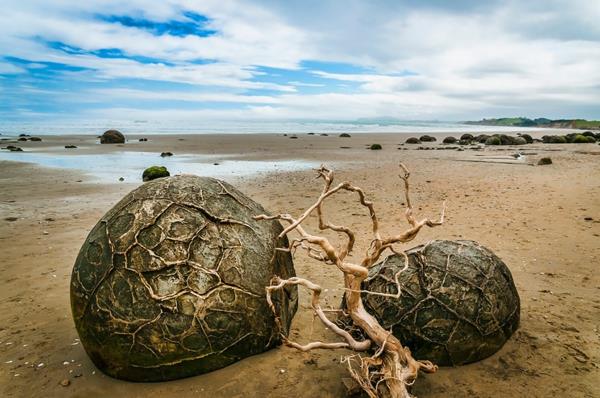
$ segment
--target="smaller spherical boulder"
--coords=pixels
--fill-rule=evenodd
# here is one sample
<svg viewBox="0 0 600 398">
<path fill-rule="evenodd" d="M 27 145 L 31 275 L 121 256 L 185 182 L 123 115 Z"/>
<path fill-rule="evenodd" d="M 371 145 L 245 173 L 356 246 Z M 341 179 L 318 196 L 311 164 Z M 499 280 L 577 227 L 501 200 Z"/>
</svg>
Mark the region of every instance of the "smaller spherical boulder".
<svg viewBox="0 0 600 398">
<path fill-rule="evenodd" d="M 363 300 L 366 310 L 374 316 L 386 330 L 391 330 L 396 337 L 410 348 L 415 358 L 429 360 L 439 365 L 460 365 L 480 360 L 497 352 L 518 327 L 520 315 L 520 300 L 509 269 L 493 252 L 473 241 L 452 241 L 438 240 L 407 250 L 408 266 L 405 270 L 405 258 L 399 255 L 391 255 L 374 266 L 369 272 L 369 276 L 362 284 L 366 291 L 395 294 L 398 290 L 394 281 L 397 275 L 401 288 L 401 294 L 398 299 L 375 295 L 363 294 Z"/>
<path fill-rule="evenodd" d="M 548 165 L 552 164 L 552 161 L 550 157 L 543 157 L 542 159 L 541 157 L 537 163 L 537 165 Z"/>
<path fill-rule="evenodd" d="M 170 176 L 170 174 L 166 167 L 162 166 L 152 166 L 146 169 L 145 169 L 143 173 L 142 178 L 144 182 L 153 180 L 159 178 L 166 177 Z"/>
<path fill-rule="evenodd" d="M 341 133 L 340 136 L 342 138 L 350 138 L 351 136 L 350 134 L 346 133 Z"/>
<path fill-rule="evenodd" d="M 420 140 L 418 138 L 414 137 L 409 137 L 405 142 L 405 143 L 410 144 L 419 144 L 420 142 Z"/>
<path fill-rule="evenodd" d="M 466 133 L 462 135 L 461 134 L 460 140 L 463 140 L 470 141 L 474 139 L 474 136 L 472 134 Z"/>
<path fill-rule="evenodd" d="M 125 138 L 123 134 L 117 130 L 109 130 L 105 132 L 104 132 L 100 138 L 100 143 L 103 144 L 121 144 L 125 143 Z"/>
<path fill-rule="evenodd" d="M 381 150 L 382 148 L 383 147 L 379 144 L 374 144 L 370 145 L 369 149 L 374 150 Z"/>
<path fill-rule="evenodd" d="M 435 142 L 436 140 L 436 138 L 432 136 L 426 135 L 424 135 L 420 137 L 419 140 L 423 142 Z"/>
</svg>

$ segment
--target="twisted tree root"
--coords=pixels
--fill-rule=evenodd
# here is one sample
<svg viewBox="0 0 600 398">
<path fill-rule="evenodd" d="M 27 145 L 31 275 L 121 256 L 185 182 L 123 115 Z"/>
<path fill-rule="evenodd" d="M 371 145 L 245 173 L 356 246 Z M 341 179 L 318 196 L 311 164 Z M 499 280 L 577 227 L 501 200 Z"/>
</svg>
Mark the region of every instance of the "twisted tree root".
<svg viewBox="0 0 600 398">
<path fill-rule="evenodd" d="M 410 390 L 420 371 L 431 373 L 437 371 L 437 366 L 428 361 L 418 361 L 413 358 L 409 349 L 403 346 L 397 338 L 383 328 L 373 316 L 366 311 L 363 305 L 361 294 L 375 294 L 395 298 L 400 297 L 401 292 L 398 275 L 407 268 L 408 257 L 403 251 L 397 252 L 392 245 L 412 241 L 424 226 L 433 227 L 444 224 L 445 202 L 443 203 L 440 219 L 436 221 L 426 218 L 418 221 L 413 217 L 409 191 L 409 170 L 400 163 L 401 172 L 400 179 L 404 182 L 406 207 L 405 216 L 410 228 L 399 234 L 384 239 L 379 232 L 379 222 L 372 202 L 366 199 L 364 191 L 346 181 L 332 188 L 333 171 L 322 165 L 317 171 L 317 178 L 323 179 L 324 187 L 316 202 L 297 218 L 287 214 L 254 216 L 255 220 L 281 220 L 290 224 L 281 232 L 280 238 L 292 231 L 296 231 L 300 237 L 292 241 L 288 247 L 278 249 L 294 253 L 297 247 L 307 250 L 309 257 L 327 264 L 333 264 L 344 273 L 344 283 L 346 310 L 355 327 L 360 328 L 368 338 L 362 341 L 355 340 L 349 332 L 341 328 L 328 319 L 320 305 L 321 287 L 306 279 L 297 277 L 287 279 L 273 278 L 270 285 L 266 287 L 266 296 L 270 307 L 274 314 L 277 326 L 282 330 L 281 321 L 272 300 L 272 292 L 283 288 L 288 285 L 300 285 L 312 291 L 311 307 L 323 324 L 345 340 L 340 342 L 314 342 L 302 344 L 289 340 L 286 335 L 281 335 L 284 344 L 302 351 L 307 351 L 318 348 L 330 349 L 345 348 L 361 353 L 372 347 L 378 347 L 371 357 L 362 357 L 357 354 L 345 358 L 350 375 L 370 397 L 388 396 L 394 398 L 411 398 Z M 344 226 L 332 224 L 324 219 L 322 205 L 324 200 L 341 191 L 357 192 L 360 203 L 368 209 L 372 226 L 373 239 L 360 265 L 344 260 L 354 247 L 356 234 L 350 229 Z M 395 294 L 369 292 L 361 289 L 362 282 L 367 278 L 369 270 L 387 249 L 397 254 L 405 255 L 406 266 L 395 275 L 397 290 Z M 346 236 L 346 243 L 337 249 L 327 238 L 308 233 L 301 224 L 314 210 L 317 214 L 320 230 L 328 229 Z"/>
</svg>

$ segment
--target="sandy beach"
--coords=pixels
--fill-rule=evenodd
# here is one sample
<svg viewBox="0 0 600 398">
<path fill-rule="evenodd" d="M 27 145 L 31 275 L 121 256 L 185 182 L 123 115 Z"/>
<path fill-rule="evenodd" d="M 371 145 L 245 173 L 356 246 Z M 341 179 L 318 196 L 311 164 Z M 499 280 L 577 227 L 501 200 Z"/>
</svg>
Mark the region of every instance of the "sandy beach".
<svg viewBox="0 0 600 398">
<path fill-rule="evenodd" d="M 339 363 L 345 351 L 314 351 L 303 354 L 285 346 L 241 361 L 223 369 L 195 377 L 165 383 L 131 383 L 109 378 L 96 369 L 80 345 L 70 312 L 69 285 L 72 266 L 85 237 L 101 216 L 128 192 L 143 183 L 137 163 L 115 164 L 111 159 L 126 159 L 134 151 L 148 166 L 166 164 L 173 172 L 191 170 L 227 180 L 271 211 L 297 214 L 313 203 L 322 187 L 310 167 L 325 163 L 335 168 L 337 181 L 348 180 L 363 188 L 375 203 L 386 234 L 406 229 L 401 184 L 397 176 L 399 160 L 410 168 L 416 217 L 437 217 L 443 200 L 447 200 L 447 221 L 442 227 L 423 230 L 409 248 L 432 239 L 473 239 L 495 252 L 510 268 L 521 299 L 521 327 L 498 353 L 480 362 L 453 368 L 441 368 L 437 373 L 418 377 L 413 393 L 422 398 L 461 397 L 600 397 L 600 147 L 596 144 L 530 144 L 517 147 L 503 146 L 458 150 L 437 150 L 445 134 L 437 133 L 438 142 L 415 145 L 402 144 L 410 134 L 354 134 L 350 137 L 297 134 L 295 139 L 278 134 L 174 135 L 129 136 L 124 145 L 99 145 L 96 136 L 42 136 L 42 142 L 18 142 L 24 153 L 2 152 L 0 159 L 0 384 L 0 397 L 21 397 L 344 397 L 346 392 L 340 378 L 347 377 L 345 366 Z M 352 196 L 342 195 L 326 203 L 326 212 L 331 221 L 341 220 L 360 232 L 355 253 L 362 253 L 368 244 L 368 215 Z M 319 264 L 298 253 L 295 259 L 296 272 L 325 287 L 324 303 L 337 307 L 342 297 L 342 276 L 337 269 Z M 306 293 L 302 291 L 300 306 L 292 325 L 292 336 L 302 341 L 338 339 L 313 318 Z M 94 158 L 111 160 L 114 169 L 92 171 Z M 43 167 L 44 161 L 61 158 L 64 167 Z M 538 158 L 551 156 L 553 165 L 536 166 Z M 382 151 L 367 150 L 371 143 L 382 144 Z M 171 160 L 159 157 L 163 151 L 175 153 Z M 83 155 L 92 166 L 77 165 Z M 553 131 L 541 130 L 531 134 L 538 137 Z M 309 219 L 308 228 L 315 229 L 315 219 Z M 35 163 L 27 163 L 27 156 L 35 157 Z M 511 156 L 521 151 L 520 160 Z"/>
</svg>

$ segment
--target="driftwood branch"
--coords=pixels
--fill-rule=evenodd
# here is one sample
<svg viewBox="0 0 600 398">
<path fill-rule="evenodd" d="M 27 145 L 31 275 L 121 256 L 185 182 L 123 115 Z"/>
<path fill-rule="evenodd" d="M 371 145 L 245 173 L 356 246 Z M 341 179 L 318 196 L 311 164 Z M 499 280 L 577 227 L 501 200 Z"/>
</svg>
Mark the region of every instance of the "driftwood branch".
<svg viewBox="0 0 600 398">
<path fill-rule="evenodd" d="M 350 333 L 338 326 L 329 319 L 320 305 L 321 286 L 297 276 L 289 279 L 274 278 L 266 289 L 268 303 L 275 316 L 277 325 L 281 330 L 281 321 L 272 300 L 272 292 L 290 285 L 301 285 L 312 292 L 311 307 L 324 325 L 344 341 L 327 343 L 318 341 L 302 345 L 281 335 L 285 344 L 302 351 L 320 348 L 328 349 L 345 348 L 358 352 L 372 348 L 376 351 L 369 357 L 362 357 L 357 354 L 344 358 L 351 376 L 370 397 L 388 396 L 396 398 L 411 398 L 409 390 L 419 372 L 435 372 L 437 367 L 429 361 L 418 361 L 413 358 L 408 348 L 404 347 L 397 338 L 383 328 L 373 316 L 366 311 L 360 294 L 373 294 L 397 299 L 402 294 L 398 276 L 408 267 L 408 256 L 402 251 L 397 251 L 393 245 L 409 242 L 414 239 L 423 227 L 435 227 L 443 224 L 445 215 L 445 201 L 438 220 L 425 219 L 417 220 L 414 216 L 410 197 L 409 170 L 401 163 L 400 179 L 404 182 L 405 216 L 409 226 L 407 230 L 388 237 L 382 237 L 379 228 L 379 223 L 373 202 L 369 201 L 362 189 L 346 182 L 333 186 L 334 172 L 323 165 L 317 171 L 317 177 L 323 180 L 324 186 L 317 200 L 298 217 L 287 214 L 254 216 L 255 220 L 279 220 L 288 223 L 279 238 L 295 230 L 300 237 L 292 240 L 288 247 L 278 249 L 292 253 L 298 248 L 305 250 L 309 257 L 337 267 L 344 275 L 345 300 L 348 314 L 354 326 L 362 330 L 368 338 L 363 341 L 356 341 Z M 324 201 L 341 191 L 356 193 L 360 204 L 368 209 L 371 221 L 372 242 L 360 263 L 356 264 L 345 260 L 356 242 L 356 232 L 345 226 L 333 224 L 325 219 L 323 205 Z M 361 289 L 362 282 L 367 278 L 369 270 L 388 249 L 394 253 L 404 255 L 405 267 L 393 276 L 397 289 L 396 293 L 375 293 Z M 317 216 L 319 230 L 331 230 L 345 236 L 345 243 L 337 249 L 327 238 L 309 233 L 301 224 L 314 212 Z"/>
</svg>

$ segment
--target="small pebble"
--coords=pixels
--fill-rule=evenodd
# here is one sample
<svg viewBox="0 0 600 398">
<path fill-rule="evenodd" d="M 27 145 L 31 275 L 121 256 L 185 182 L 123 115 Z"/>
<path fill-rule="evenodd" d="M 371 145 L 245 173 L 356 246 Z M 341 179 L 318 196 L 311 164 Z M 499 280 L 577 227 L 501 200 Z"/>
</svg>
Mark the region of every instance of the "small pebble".
<svg viewBox="0 0 600 398">
<path fill-rule="evenodd" d="M 66 387 L 70 385 L 70 380 L 66 379 L 63 379 L 60 383 L 61 386 Z"/>
</svg>

